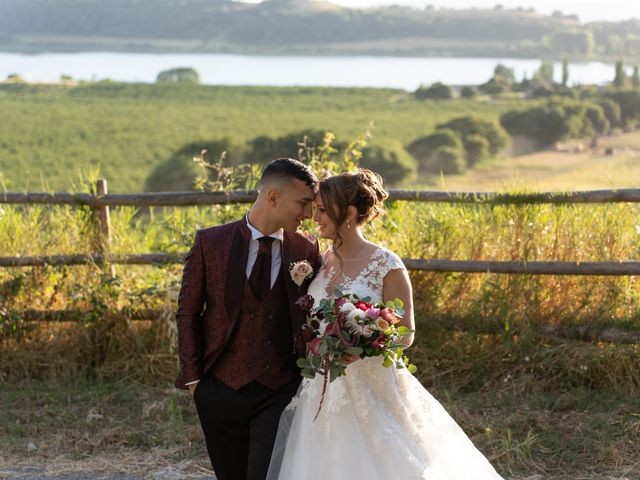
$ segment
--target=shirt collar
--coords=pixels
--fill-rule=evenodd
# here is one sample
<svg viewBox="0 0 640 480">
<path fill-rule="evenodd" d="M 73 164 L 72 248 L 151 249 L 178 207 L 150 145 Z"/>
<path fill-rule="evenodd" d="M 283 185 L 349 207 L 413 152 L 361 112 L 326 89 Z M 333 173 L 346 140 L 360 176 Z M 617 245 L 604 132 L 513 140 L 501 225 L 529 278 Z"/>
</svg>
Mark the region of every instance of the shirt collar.
<svg viewBox="0 0 640 480">
<path fill-rule="evenodd" d="M 250 224 L 247 214 L 246 219 L 246 223 L 252 235 L 252 239 L 257 240 L 265 235 L 256 228 Z M 284 232 L 283 228 L 281 228 L 269 235 L 268 236 L 281 241 L 282 243 L 284 236 Z"/>
</svg>

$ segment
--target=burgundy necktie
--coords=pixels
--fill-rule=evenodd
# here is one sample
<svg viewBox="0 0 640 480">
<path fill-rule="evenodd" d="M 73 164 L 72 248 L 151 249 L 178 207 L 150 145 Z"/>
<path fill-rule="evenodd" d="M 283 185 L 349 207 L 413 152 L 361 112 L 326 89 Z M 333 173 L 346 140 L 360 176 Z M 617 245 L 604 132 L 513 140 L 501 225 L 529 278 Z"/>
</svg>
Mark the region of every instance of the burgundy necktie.
<svg viewBox="0 0 640 480">
<path fill-rule="evenodd" d="M 249 283 L 252 290 L 257 299 L 261 301 L 266 297 L 270 290 L 271 286 L 271 258 L 272 244 L 275 239 L 273 237 L 263 236 L 258 238 L 259 246 L 257 257 L 249 277 Z"/>
</svg>

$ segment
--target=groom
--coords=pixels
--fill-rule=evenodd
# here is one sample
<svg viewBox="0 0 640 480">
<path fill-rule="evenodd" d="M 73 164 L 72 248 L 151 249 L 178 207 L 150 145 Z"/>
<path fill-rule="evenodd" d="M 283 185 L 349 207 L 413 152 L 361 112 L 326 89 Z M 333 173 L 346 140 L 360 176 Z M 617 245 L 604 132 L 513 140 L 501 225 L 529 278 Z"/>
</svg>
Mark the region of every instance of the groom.
<svg viewBox="0 0 640 480">
<path fill-rule="evenodd" d="M 197 231 L 194 243 L 186 259 L 178 302 L 177 318 L 180 371 L 176 383 L 177 388 L 189 388 L 193 396 L 213 468 L 219 480 L 265 480 L 281 413 L 296 392 L 300 382 L 300 375 L 296 363 L 296 345 L 303 318 L 302 312 L 294 303 L 306 290 L 312 275 L 295 282 L 289 270 L 295 262 L 307 261 L 317 272 L 319 265 L 319 246 L 314 237 L 296 232 L 302 221 L 310 218 L 317 180 L 312 170 L 297 160 L 282 158 L 270 162 L 262 172 L 258 197 L 245 217 L 238 221 Z"/>
</svg>

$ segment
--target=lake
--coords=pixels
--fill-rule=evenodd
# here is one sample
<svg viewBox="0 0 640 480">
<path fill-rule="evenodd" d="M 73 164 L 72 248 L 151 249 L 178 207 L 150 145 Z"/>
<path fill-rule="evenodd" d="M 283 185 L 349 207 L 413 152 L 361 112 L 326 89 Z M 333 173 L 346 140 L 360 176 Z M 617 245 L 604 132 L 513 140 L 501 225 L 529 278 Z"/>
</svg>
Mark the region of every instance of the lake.
<svg viewBox="0 0 640 480">
<path fill-rule="evenodd" d="M 541 63 L 537 60 L 494 58 L 398 57 L 347 56 L 343 57 L 299 56 L 261 56 L 218 54 L 163 54 L 106 52 L 22 54 L 0 52 L 0 80 L 17 73 L 29 82 L 50 82 L 59 80 L 61 75 L 68 75 L 77 80 L 97 80 L 108 79 L 127 82 L 153 82 L 160 71 L 177 67 L 193 67 L 199 72 L 202 84 L 223 85 L 312 86 L 347 87 L 389 87 L 413 91 L 421 84 L 429 84 L 439 81 L 452 85 L 485 83 L 490 77 L 496 64 L 501 63 L 514 69 L 518 81 L 526 74 L 529 79 Z M 599 62 L 570 63 L 569 84 L 600 84 L 612 81 L 614 76 L 614 66 Z M 556 62 L 555 74 L 559 82 L 561 75 L 561 64 Z"/>
</svg>

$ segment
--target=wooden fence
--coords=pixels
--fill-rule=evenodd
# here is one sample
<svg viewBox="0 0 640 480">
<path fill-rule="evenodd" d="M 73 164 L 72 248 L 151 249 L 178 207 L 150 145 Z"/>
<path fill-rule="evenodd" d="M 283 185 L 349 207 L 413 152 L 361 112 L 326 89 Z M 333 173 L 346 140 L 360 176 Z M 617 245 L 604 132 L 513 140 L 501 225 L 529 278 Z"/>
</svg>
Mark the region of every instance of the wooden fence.
<svg viewBox="0 0 640 480">
<path fill-rule="evenodd" d="M 182 263 L 185 254 L 154 253 L 146 254 L 109 254 L 111 240 L 109 208 L 123 206 L 145 207 L 154 206 L 177 207 L 198 206 L 253 202 L 257 195 L 255 191 L 245 192 L 215 192 L 209 193 L 187 192 L 109 194 L 106 180 L 100 179 L 96 186 L 96 194 L 50 193 L 0 193 L 0 204 L 32 205 L 36 204 L 88 206 L 92 209 L 97 226 L 91 253 L 75 255 L 0 257 L 0 267 L 10 268 L 51 265 L 84 265 L 88 264 L 107 265 L 156 265 Z M 559 261 L 484 261 L 480 260 L 414 259 L 404 259 L 407 269 L 416 271 L 551 275 L 604 275 L 617 276 L 640 275 L 640 261 L 581 262 Z M 640 203 L 640 189 L 609 190 L 515 194 L 488 192 L 450 192 L 391 190 L 389 201 L 428 202 L 499 205 L 514 204 L 551 204 L 555 205 L 628 202 Z"/>
<path fill-rule="evenodd" d="M 156 206 L 173 207 L 216 205 L 234 203 L 250 203 L 256 199 L 256 192 L 225 192 L 202 193 L 193 192 L 159 193 L 109 194 L 106 180 L 97 180 L 96 194 L 50 193 L 0 193 L 0 204 L 29 205 L 37 204 L 87 206 L 91 208 L 97 228 L 90 246 L 91 253 L 70 255 L 0 257 L 0 268 L 15 268 L 54 265 L 84 265 L 93 264 L 113 271 L 113 265 L 158 265 L 183 263 L 185 253 L 110 254 L 111 243 L 110 208 L 123 206 L 144 207 Z M 408 270 L 438 272 L 557 275 L 602 275 L 617 276 L 640 275 L 640 261 L 593 262 L 537 261 L 532 262 L 431 259 L 416 259 L 404 258 L 404 262 Z M 390 201 L 458 203 L 495 205 L 518 204 L 551 204 L 555 205 L 628 202 L 640 203 L 640 189 L 624 189 L 575 192 L 518 194 L 511 194 L 488 192 L 450 192 L 390 190 Z M 20 318 L 26 321 L 70 321 L 83 319 L 87 312 L 72 310 L 19 311 Z M 636 343 L 640 342 L 640 333 L 611 329 L 597 332 L 583 332 L 585 339 Z M 129 319 L 149 319 L 158 318 L 169 313 L 159 310 L 125 311 Z"/>
</svg>

